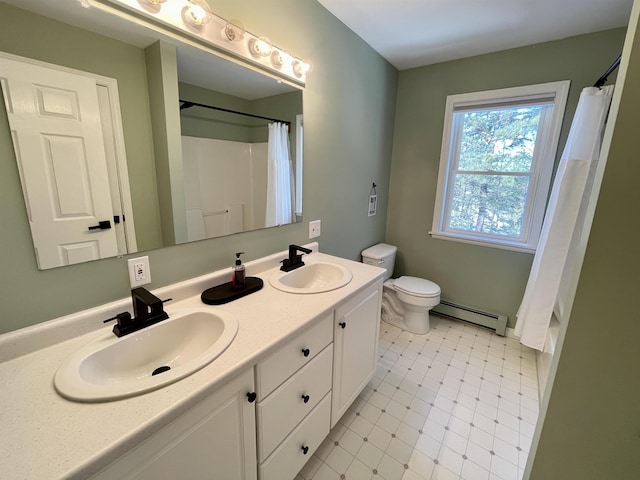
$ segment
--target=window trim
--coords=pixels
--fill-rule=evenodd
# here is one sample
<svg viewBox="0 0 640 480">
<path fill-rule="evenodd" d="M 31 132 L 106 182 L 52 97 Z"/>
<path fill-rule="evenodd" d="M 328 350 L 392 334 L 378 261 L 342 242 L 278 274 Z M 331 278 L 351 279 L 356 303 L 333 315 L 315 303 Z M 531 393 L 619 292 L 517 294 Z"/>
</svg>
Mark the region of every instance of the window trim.
<svg viewBox="0 0 640 480">
<path fill-rule="evenodd" d="M 534 253 L 537 246 L 550 188 L 551 181 L 568 94 L 570 81 L 563 81 L 454 95 L 448 95 L 446 103 L 440 161 L 431 236 L 435 238 L 516 251 Z M 449 202 L 447 196 L 451 189 L 453 167 L 457 164 L 458 156 L 451 158 L 456 162 L 450 166 L 450 151 L 453 155 L 459 146 L 453 143 L 454 135 L 453 114 L 458 111 L 480 109 L 484 106 L 519 104 L 527 102 L 544 102 L 545 100 L 554 102 L 550 112 L 546 113 L 550 118 L 541 123 L 543 130 L 539 130 L 536 142 L 540 141 L 542 150 L 538 152 L 538 144 L 530 175 L 531 181 L 529 190 L 534 193 L 523 224 L 523 234 L 520 241 L 489 234 L 475 234 L 456 230 L 452 231 L 446 227 L 449 214 L 443 210 Z"/>
</svg>

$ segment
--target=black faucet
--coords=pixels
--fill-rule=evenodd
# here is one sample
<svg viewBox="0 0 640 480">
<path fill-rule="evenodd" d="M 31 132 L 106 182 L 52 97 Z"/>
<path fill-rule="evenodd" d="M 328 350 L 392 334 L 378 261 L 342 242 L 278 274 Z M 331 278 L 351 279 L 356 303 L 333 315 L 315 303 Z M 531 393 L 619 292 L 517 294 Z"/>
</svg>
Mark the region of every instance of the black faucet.
<svg viewBox="0 0 640 480">
<path fill-rule="evenodd" d="M 133 306 L 134 318 L 131 318 L 131 314 L 127 312 L 120 313 L 115 317 L 104 321 L 117 320 L 117 324 L 113 328 L 113 332 L 117 337 L 121 337 L 139 330 L 169 318 L 168 314 L 163 309 L 163 302 L 172 300 L 168 299 L 163 301 L 144 288 L 140 287 L 131 290 Z"/>
<path fill-rule="evenodd" d="M 291 244 L 289 247 L 289 254 L 288 258 L 281 261 L 282 265 L 281 270 L 287 272 L 291 271 L 300 267 L 304 266 L 304 262 L 301 261 L 302 255 L 297 253 L 299 251 L 309 255 L 313 250 Z"/>
</svg>

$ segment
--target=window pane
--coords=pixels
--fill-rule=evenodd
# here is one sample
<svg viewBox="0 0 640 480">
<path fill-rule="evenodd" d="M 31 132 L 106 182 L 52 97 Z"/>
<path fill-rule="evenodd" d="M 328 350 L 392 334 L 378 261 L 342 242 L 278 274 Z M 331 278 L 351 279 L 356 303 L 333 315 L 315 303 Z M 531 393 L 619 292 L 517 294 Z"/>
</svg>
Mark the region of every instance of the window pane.
<svg viewBox="0 0 640 480">
<path fill-rule="evenodd" d="M 529 176 L 461 174 L 457 173 L 454 178 L 454 185 L 448 227 L 451 229 L 517 238 L 521 236 L 529 183 Z"/>
<path fill-rule="evenodd" d="M 528 106 L 530 107 L 509 108 L 460 112 L 454 113 L 454 121 L 462 121 L 462 130 L 458 170 L 477 171 L 530 172 L 541 110 L 547 106 Z"/>
</svg>

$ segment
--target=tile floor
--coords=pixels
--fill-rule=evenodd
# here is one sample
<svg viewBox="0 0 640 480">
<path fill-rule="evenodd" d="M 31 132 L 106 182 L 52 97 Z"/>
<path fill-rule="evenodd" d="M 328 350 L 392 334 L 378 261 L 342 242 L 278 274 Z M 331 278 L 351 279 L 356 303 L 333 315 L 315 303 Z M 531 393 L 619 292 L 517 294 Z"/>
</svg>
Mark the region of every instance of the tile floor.
<svg viewBox="0 0 640 480">
<path fill-rule="evenodd" d="M 369 480 L 518 480 L 522 477 L 538 413 L 538 395 L 534 352 L 513 339 L 498 336 L 483 328 L 435 316 L 432 320 L 432 329 L 427 335 L 414 335 L 383 322 L 381 326 L 378 369 L 373 379 L 298 475 L 295 480 Z"/>
</svg>

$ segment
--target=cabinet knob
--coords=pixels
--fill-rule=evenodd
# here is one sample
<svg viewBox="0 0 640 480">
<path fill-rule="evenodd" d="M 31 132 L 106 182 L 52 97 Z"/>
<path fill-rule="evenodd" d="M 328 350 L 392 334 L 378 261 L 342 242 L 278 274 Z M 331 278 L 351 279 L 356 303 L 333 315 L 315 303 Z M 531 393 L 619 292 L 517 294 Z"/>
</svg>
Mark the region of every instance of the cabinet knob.
<svg viewBox="0 0 640 480">
<path fill-rule="evenodd" d="M 346 326 L 346 322 L 339 322 L 339 325 L 343 330 Z"/>
<path fill-rule="evenodd" d="M 256 400 L 257 396 L 256 392 L 248 392 L 246 395 L 249 403 L 253 403 Z"/>
<path fill-rule="evenodd" d="M 304 444 L 301 448 L 302 451 L 304 455 L 307 455 L 309 448 L 308 446 L 304 446 Z"/>
<path fill-rule="evenodd" d="M 301 350 L 302 353 L 304 357 L 308 357 L 310 354 L 310 350 L 307 348 L 305 348 Z"/>
<path fill-rule="evenodd" d="M 309 402 L 310 396 L 308 395 L 303 395 L 300 397 L 304 400 L 303 401 L 305 404 Z"/>
</svg>

